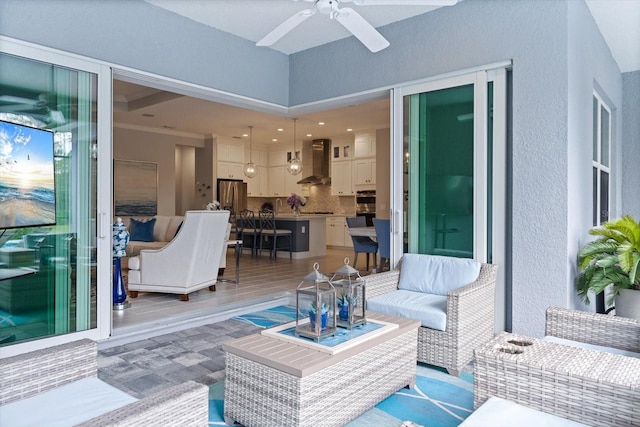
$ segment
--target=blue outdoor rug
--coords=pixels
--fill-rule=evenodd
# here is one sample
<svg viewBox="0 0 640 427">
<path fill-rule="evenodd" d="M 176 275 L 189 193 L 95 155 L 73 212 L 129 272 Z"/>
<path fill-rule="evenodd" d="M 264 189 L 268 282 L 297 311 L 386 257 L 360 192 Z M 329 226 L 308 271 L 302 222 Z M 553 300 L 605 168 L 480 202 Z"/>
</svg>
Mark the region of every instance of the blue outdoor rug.
<svg viewBox="0 0 640 427">
<path fill-rule="evenodd" d="M 417 369 L 416 387 L 412 389 L 404 388 L 399 390 L 394 394 L 346 425 L 346 427 L 399 427 L 406 421 L 410 421 L 419 426 L 438 427 L 458 426 L 473 411 L 473 375 L 464 372 L 458 377 L 448 375 L 444 369 L 428 365 L 418 364 Z M 234 319 L 267 328 L 295 320 L 295 307 L 281 306 L 238 317 Z M 223 409 L 224 381 L 210 386 L 209 399 L 209 426 L 224 426 Z"/>
</svg>

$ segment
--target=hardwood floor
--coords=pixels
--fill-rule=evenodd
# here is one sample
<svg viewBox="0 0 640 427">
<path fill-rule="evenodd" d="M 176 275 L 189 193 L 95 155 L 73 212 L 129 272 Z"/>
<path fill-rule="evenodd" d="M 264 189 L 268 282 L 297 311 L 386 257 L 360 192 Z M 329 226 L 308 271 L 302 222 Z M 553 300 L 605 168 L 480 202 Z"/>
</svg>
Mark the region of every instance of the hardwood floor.
<svg viewBox="0 0 640 427">
<path fill-rule="evenodd" d="M 156 335 L 223 320 L 237 315 L 283 304 L 295 304 L 295 290 L 305 276 L 313 270 L 313 263 L 318 262 L 320 271 L 329 277 L 344 264 L 344 258 L 348 257 L 353 265 L 354 254 L 352 248 L 327 248 L 327 255 L 322 257 L 291 261 L 287 258 L 271 259 L 267 256 L 253 257 L 246 251 L 240 257 L 240 279 L 238 285 L 220 282 L 216 284 L 217 289 L 214 293 L 206 289 L 189 294 L 189 302 L 182 302 L 178 295 L 140 292 L 137 298 L 128 298 L 131 306 L 125 310 L 113 311 L 113 336 L 106 342 L 101 343 L 101 348 L 114 346 Z M 235 257 L 233 248 L 227 251 L 227 266 L 223 278 L 233 279 L 235 272 Z M 366 275 L 364 259 L 361 259 L 358 267 L 362 276 Z"/>
</svg>

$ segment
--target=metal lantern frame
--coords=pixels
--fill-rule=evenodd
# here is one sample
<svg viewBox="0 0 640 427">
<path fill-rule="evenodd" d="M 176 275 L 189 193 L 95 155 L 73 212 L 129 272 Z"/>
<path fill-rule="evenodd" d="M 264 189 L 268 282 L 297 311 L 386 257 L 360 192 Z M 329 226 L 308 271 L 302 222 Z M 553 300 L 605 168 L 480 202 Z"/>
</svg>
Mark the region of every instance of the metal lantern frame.
<svg viewBox="0 0 640 427">
<path fill-rule="evenodd" d="M 313 264 L 314 271 L 304 277 L 302 282 L 298 286 L 296 290 L 296 312 L 295 335 L 310 338 L 318 342 L 323 338 L 336 335 L 337 331 L 336 318 L 336 291 L 334 287 L 327 276 L 318 271 L 319 267 L 318 263 Z M 307 314 L 310 316 L 307 322 Z"/>
<path fill-rule="evenodd" d="M 359 325 L 366 324 L 365 302 L 366 298 L 365 281 L 361 276 L 357 270 L 349 265 L 349 258 L 345 258 L 343 266 L 335 272 L 330 281 L 332 285 L 336 288 L 336 292 L 340 291 L 340 297 L 345 295 L 347 299 L 347 310 L 348 312 L 347 319 L 342 319 L 339 314 L 336 321 L 338 326 L 345 328 L 349 330 Z"/>
</svg>

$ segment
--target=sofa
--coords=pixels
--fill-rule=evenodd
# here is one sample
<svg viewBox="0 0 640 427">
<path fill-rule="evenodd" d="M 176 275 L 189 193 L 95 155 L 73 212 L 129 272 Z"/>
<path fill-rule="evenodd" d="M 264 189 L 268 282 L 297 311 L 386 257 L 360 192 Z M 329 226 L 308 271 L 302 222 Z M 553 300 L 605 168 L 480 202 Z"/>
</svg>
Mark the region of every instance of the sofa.
<svg viewBox="0 0 640 427">
<path fill-rule="evenodd" d="M 175 236 L 184 219 L 184 216 L 169 216 L 158 215 L 151 217 L 124 217 L 122 218 L 130 234 L 130 240 L 126 248 L 127 256 L 131 257 L 139 255 L 141 249 L 160 249 L 170 242 Z M 143 224 L 142 229 L 136 228 L 136 226 L 132 227 L 132 219 Z M 153 231 L 144 228 L 151 220 L 156 220 L 148 227 Z"/>
<path fill-rule="evenodd" d="M 495 291 L 497 266 L 467 259 L 417 254 L 404 254 L 398 268 L 387 272 L 366 276 L 366 309 L 392 315 L 420 320 L 422 324 L 418 331 L 418 350 L 417 361 L 446 368 L 451 375 L 457 376 L 472 359 L 474 349 L 494 337 L 494 321 Z"/>
<path fill-rule="evenodd" d="M 208 387 L 193 381 L 186 382 L 161 391 L 139 400 L 97 379 L 97 344 L 87 338 L 11 357 L 0 359 L 0 424 L 4 427 L 69 425 L 90 426 L 120 426 L 165 425 L 191 427 L 208 425 Z"/>
</svg>

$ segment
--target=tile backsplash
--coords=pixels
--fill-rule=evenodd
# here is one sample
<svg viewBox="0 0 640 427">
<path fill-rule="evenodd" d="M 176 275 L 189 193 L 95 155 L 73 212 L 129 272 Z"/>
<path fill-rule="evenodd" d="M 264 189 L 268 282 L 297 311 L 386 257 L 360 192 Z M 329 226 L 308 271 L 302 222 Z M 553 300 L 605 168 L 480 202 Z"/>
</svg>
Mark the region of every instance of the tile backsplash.
<svg viewBox="0 0 640 427">
<path fill-rule="evenodd" d="M 307 204 L 300 210 L 310 212 L 332 212 L 336 214 L 355 215 L 355 196 L 335 196 L 331 195 L 331 187 L 326 185 L 310 185 L 307 189 L 303 189 L 299 194 L 304 195 L 307 199 Z M 248 200 L 248 209 L 258 212 L 264 202 L 270 202 L 275 208 L 276 198 L 272 197 L 266 198 L 260 198 L 250 197 Z M 281 212 L 290 209 L 286 202 L 289 195 L 280 197 L 282 204 Z"/>
</svg>

